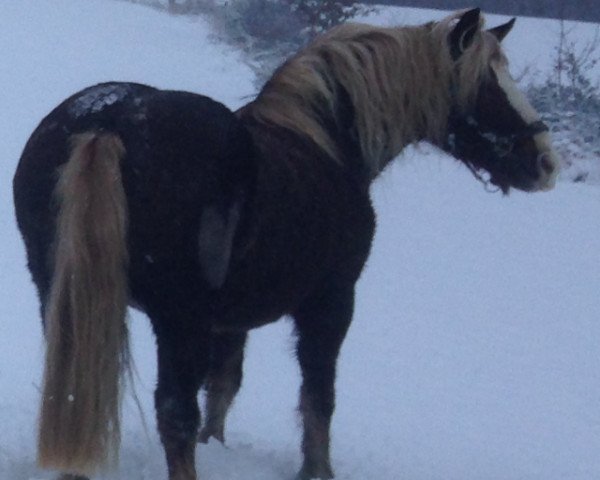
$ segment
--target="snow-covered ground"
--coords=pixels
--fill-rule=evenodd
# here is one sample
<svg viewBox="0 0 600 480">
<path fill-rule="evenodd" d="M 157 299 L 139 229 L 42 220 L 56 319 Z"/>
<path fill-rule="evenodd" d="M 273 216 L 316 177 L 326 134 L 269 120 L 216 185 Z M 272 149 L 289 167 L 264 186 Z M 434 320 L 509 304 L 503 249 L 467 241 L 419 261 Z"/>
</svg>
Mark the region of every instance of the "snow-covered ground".
<svg viewBox="0 0 600 480">
<path fill-rule="evenodd" d="M 464 167 L 427 147 L 410 150 L 388 170 L 372 189 L 380 221 L 372 256 L 358 287 L 356 318 L 340 358 L 337 410 L 333 422 L 333 462 L 340 480 L 600 480 L 600 188 L 563 182 L 551 193 L 528 195 L 515 192 L 507 198 L 486 192 Z M 67 95 L 88 84 L 111 79 L 130 80 L 206 93 L 235 108 L 254 92 L 252 75 L 236 52 L 211 40 L 210 28 L 203 20 L 173 17 L 129 3 L 98 0 L 21 0 L 3 3 L 0 13 L 0 132 L 0 227 L 3 233 L 0 254 L 0 480 L 47 480 L 53 475 L 35 469 L 35 433 L 43 346 L 39 325 L 37 300 L 25 266 L 24 251 L 14 222 L 10 181 L 24 142 L 41 117 Z M 300 465 L 299 432 L 295 408 L 299 379 L 287 320 L 253 332 L 248 348 L 245 382 L 228 422 L 228 449 L 216 443 L 198 447 L 197 461 L 202 480 L 289 480 Z M 154 342 L 143 315 L 131 315 L 133 352 L 139 375 L 135 388 L 144 408 L 147 431 L 130 395 L 125 399 L 122 455 L 120 468 L 105 479 L 164 480 L 167 475 L 154 423 L 151 400 L 155 371 Z M 554 24 L 530 19 L 519 21 L 507 45 L 513 64 L 542 63 L 551 53 Z M 441 17 L 441 13 L 396 9 L 373 20 L 419 22 Z"/>
</svg>

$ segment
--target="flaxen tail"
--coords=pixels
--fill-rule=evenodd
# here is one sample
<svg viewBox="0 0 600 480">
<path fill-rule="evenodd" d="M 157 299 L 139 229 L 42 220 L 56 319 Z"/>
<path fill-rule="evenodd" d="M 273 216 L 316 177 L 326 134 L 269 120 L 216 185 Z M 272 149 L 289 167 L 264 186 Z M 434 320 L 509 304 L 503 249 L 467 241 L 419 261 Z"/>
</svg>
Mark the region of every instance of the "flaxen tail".
<svg viewBox="0 0 600 480">
<path fill-rule="evenodd" d="M 45 313 L 47 349 L 40 423 L 38 461 L 41 467 L 55 469 L 62 472 L 88 476 L 113 464 L 117 458 L 120 435 L 120 391 L 122 374 L 128 360 L 127 329 L 125 321 L 128 292 L 126 271 L 128 258 L 126 243 L 127 207 L 120 171 L 120 161 L 124 153 L 124 147 L 117 135 L 102 133 L 85 133 L 73 137 L 71 156 L 61 171 L 55 194 L 59 209 L 56 228 L 53 278 Z"/>
</svg>

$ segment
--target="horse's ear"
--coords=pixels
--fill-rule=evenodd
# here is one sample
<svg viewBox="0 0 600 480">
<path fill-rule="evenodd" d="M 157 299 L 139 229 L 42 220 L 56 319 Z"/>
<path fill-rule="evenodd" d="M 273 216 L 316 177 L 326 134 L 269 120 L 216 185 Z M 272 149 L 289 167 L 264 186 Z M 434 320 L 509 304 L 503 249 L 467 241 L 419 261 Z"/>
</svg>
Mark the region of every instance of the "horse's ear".
<svg viewBox="0 0 600 480">
<path fill-rule="evenodd" d="M 454 60 L 457 60 L 461 55 L 473 42 L 477 33 L 481 27 L 481 11 L 478 7 L 465 12 L 460 16 L 459 20 L 450 33 L 448 39 L 451 54 Z"/>
<path fill-rule="evenodd" d="M 517 18 L 513 18 L 506 23 L 490 29 L 487 31 L 492 34 L 497 38 L 500 43 L 512 29 L 515 23 L 516 19 Z"/>
</svg>

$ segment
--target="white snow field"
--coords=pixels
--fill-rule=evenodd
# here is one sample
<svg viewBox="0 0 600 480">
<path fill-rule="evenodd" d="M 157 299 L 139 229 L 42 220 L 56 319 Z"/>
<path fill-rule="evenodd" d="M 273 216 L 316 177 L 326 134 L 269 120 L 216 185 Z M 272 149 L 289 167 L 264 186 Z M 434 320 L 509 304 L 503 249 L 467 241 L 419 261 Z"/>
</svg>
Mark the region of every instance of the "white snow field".
<svg viewBox="0 0 600 480">
<path fill-rule="evenodd" d="M 424 145 L 403 154 L 372 188 L 380 223 L 371 258 L 358 286 L 355 320 L 340 357 L 337 408 L 333 422 L 332 461 L 339 480 L 600 480 L 600 188 L 561 181 L 552 193 L 502 195 L 488 192 L 456 161 Z M 0 255 L 0 480 L 45 480 L 54 476 L 35 467 L 36 423 L 43 349 L 36 295 L 25 266 L 24 250 L 14 221 L 11 191 L 12 176 L 25 141 L 40 119 L 66 96 L 87 85 L 106 80 L 128 80 L 208 94 L 235 108 L 254 94 L 252 73 L 235 50 L 217 43 L 204 20 L 174 17 L 130 3 L 101 0 L 23 0 L 3 2 L 0 11 L 0 228 L 2 232 Z M 202 480 L 291 480 L 300 465 L 298 420 L 295 410 L 300 377 L 294 359 L 290 322 L 285 320 L 252 333 L 247 352 L 245 381 L 227 423 L 227 448 L 215 442 L 197 448 L 197 462 Z M 123 441 L 119 469 L 102 477 L 107 480 L 166 480 L 166 468 L 153 419 L 152 394 L 155 372 L 154 342 L 144 315 L 131 314 L 133 352 L 139 375 L 135 387 L 142 404 L 147 431 L 130 394 L 125 396 Z M 519 21 L 506 46 L 515 66 L 544 62 L 552 52 L 554 22 L 529 20 Z M 442 12 L 386 9 L 373 18 L 377 22 L 406 21 L 410 23 L 442 18 Z"/>
</svg>

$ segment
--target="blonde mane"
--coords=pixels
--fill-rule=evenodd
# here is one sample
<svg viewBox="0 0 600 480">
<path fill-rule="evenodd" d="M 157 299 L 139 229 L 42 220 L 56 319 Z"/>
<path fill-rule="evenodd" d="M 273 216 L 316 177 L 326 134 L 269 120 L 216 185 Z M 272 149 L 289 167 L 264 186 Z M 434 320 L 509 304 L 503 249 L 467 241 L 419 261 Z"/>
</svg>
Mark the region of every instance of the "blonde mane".
<svg viewBox="0 0 600 480">
<path fill-rule="evenodd" d="M 490 56 L 499 49 L 498 43 L 481 29 L 477 33 L 479 40 L 466 50 L 457 63 L 453 61 L 449 52 L 447 36 L 462 11 L 439 22 L 413 27 L 396 27 L 384 28 L 362 24 L 346 24 L 333 29 L 316 40 L 281 66 L 267 83 L 255 101 L 246 107 L 243 114 L 252 116 L 260 122 L 281 126 L 311 139 L 333 159 L 342 162 L 341 154 L 330 125 L 342 125 L 344 119 L 338 117 L 340 95 L 345 94 L 352 105 L 354 114 L 352 132 L 359 144 L 363 159 L 374 176 L 409 143 L 426 140 L 438 145 L 443 142 L 449 113 L 452 106 L 464 109 L 472 101 L 478 86 L 487 73 Z"/>
</svg>

